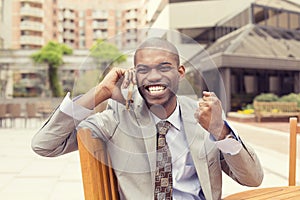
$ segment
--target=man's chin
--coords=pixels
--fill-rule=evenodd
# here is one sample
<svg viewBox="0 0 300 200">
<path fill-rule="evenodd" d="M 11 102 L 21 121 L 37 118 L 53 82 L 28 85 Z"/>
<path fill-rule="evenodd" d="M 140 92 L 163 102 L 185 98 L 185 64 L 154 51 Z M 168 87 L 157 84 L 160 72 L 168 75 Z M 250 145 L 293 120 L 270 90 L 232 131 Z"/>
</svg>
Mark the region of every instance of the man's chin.
<svg viewBox="0 0 300 200">
<path fill-rule="evenodd" d="M 150 97 L 152 98 L 147 97 L 143 99 L 146 101 L 146 102 L 148 106 L 153 106 L 157 105 L 164 106 L 170 103 L 171 101 L 171 97 L 167 96 L 165 96 L 160 98 L 156 98 Z"/>
<path fill-rule="evenodd" d="M 147 101 L 146 99 L 146 102 L 149 107 L 156 106 L 162 106 L 166 104 L 166 102 L 158 101 Z"/>
</svg>

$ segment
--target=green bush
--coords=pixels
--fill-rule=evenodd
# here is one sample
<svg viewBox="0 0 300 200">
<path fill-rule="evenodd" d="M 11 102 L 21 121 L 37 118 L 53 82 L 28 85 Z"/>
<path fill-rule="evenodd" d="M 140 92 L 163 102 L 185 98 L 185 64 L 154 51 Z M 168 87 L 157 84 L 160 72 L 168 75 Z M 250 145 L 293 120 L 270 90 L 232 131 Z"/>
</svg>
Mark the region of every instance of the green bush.
<svg viewBox="0 0 300 200">
<path fill-rule="evenodd" d="M 254 109 L 254 108 L 253 104 L 247 104 L 246 106 L 242 107 L 243 110 L 250 109 Z"/>
<path fill-rule="evenodd" d="M 265 102 L 271 102 L 278 101 L 279 97 L 276 95 L 272 93 L 261 93 L 261 94 L 256 96 L 254 99 L 254 101 Z"/>
<path fill-rule="evenodd" d="M 300 94 L 291 93 L 287 95 L 285 95 L 283 96 L 278 99 L 278 101 L 283 102 L 297 102 L 299 108 L 300 106 Z"/>
</svg>

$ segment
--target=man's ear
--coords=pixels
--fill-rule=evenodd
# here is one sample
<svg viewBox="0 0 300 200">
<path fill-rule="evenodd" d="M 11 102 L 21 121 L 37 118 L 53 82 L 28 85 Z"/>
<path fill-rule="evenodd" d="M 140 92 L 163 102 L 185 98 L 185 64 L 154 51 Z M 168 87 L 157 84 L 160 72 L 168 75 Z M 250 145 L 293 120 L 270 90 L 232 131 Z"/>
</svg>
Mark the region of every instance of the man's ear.
<svg viewBox="0 0 300 200">
<path fill-rule="evenodd" d="M 180 80 L 182 80 L 185 76 L 185 69 L 184 65 L 180 65 L 178 68 L 178 71 L 180 76 Z"/>
</svg>

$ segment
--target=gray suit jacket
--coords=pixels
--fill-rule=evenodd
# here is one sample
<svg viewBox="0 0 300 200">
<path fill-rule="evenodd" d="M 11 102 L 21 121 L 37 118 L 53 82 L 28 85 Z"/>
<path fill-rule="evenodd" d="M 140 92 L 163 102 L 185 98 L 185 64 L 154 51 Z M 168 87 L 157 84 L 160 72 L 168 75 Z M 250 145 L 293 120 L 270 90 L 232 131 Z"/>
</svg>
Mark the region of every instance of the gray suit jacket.
<svg viewBox="0 0 300 200">
<path fill-rule="evenodd" d="M 154 189 L 154 178 L 156 154 L 156 131 L 154 122 L 144 102 L 138 94 L 134 100 L 132 107 L 128 112 L 122 104 L 112 101 L 109 102 L 107 110 L 93 115 L 80 123 L 57 109 L 47 122 L 32 139 L 32 147 L 35 152 L 44 156 L 58 156 L 72 151 L 77 150 L 76 130 L 76 126 L 90 128 L 95 136 L 106 142 L 107 146 L 118 181 L 121 199 L 153 199 Z M 259 161 L 253 150 L 243 142 L 243 148 L 238 154 L 234 155 L 222 154 L 209 137 L 209 133 L 199 125 L 194 118 L 194 113 L 197 107 L 197 102 L 186 97 L 178 97 L 183 124 L 191 155 L 194 162 L 201 186 L 206 199 L 221 199 L 222 185 L 222 170 L 236 181 L 243 185 L 252 186 L 257 186 L 261 184 L 263 177 L 263 172 Z"/>
</svg>

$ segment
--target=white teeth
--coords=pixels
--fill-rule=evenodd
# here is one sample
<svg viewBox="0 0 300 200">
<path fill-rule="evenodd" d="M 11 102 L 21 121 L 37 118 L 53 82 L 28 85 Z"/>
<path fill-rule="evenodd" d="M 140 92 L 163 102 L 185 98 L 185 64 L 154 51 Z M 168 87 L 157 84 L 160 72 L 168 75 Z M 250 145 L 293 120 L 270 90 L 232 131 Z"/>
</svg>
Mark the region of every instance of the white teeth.
<svg viewBox="0 0 300 200">
<path fill-rule="evenodd" d="M 159 92 L 164 90 L 166 88 L 162 86 L 149 86 L 149 88 L 148 88 L 151 93 L 154 92 Z"/>
</svg>

